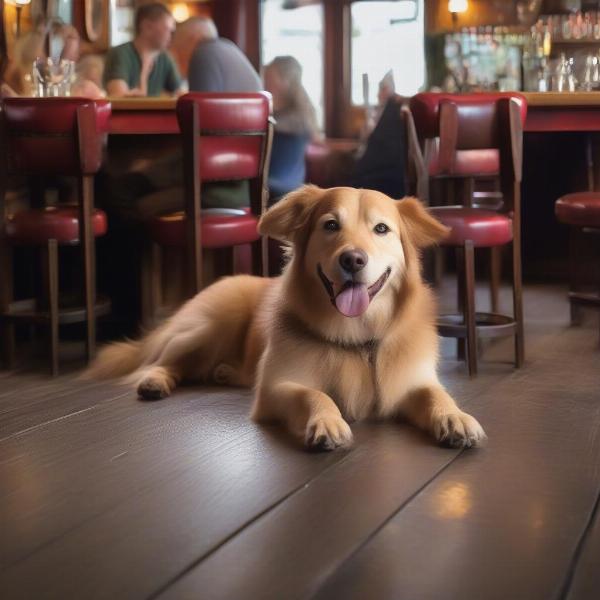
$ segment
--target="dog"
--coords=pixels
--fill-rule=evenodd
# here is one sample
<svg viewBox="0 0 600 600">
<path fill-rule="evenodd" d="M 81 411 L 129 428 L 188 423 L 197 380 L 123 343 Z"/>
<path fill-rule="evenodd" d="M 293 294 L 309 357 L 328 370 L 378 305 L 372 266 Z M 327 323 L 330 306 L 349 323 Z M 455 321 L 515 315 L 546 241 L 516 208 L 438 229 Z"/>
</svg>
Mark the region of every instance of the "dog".
<svg viewBox="0 0 600 600">
<path fill-rule="evenodd" d="M 446 237 L 448 229 L 432 217 L 418 200 L 411 198 L 396 201 L 376 191 L 340 187 L 326 190 L 311 185 L 295 190 L 268 210 L 259 221 L 259 234 L 281 241 L 289 258 L 280 278 L 262 278 L 243 275 L 224 278 L 203 290 L 164 323 L 141 340 L 115 343 L 103 349 L 89 370 L 90 377 L 127 377 L 143 399 L 159 399 L 168 396 L 181 380 L 255 387 L 255 397 L 251 415 L 256 422 L 278 421 L 311 448 L 330 450 L 352 444 L 350 422 L 368 418 L 403 418 L 434 436 L 437 441 L 457 448 L 480 445 L 486 436 L 477 419 L 462 411 L 437 379 L 438 341 L 435 323 L 436 307 L 432 293 L 421 278 L 420 251 Z"/>
</svg>

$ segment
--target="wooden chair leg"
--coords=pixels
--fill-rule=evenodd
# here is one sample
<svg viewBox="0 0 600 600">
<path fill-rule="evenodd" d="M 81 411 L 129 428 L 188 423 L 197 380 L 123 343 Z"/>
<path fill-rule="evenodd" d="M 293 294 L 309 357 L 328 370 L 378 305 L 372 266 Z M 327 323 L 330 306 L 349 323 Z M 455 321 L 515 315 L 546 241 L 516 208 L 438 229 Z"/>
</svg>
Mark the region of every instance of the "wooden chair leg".
<svg viewBox="0 0 600 600">
<path fill-rule="evenodd" d="M 464 247 L 464 276 L 465 282 L 464 287 L 465 291 L 464 302 L 464 308 L 465 322 L 467 330 L 467 360 L 469 375 L 473 376 L 477 374 L 477 334 L 476 323 L 475 300 L 475 276 L 474 249 L 472 241 L 466 241 Z"/>
<path fill-rule="evenodd" d="M 571 226 L 569 234 L 569 292 L 575 292 L 580 289 L 581 277 L 581 237 L 583 234 L 579 228 Z M 571 325 L 580 325 L 582 318 L 581 306 L 569 299 L 570 309 L 570 319 Z"/>
<path fill-rule="evenodd" d="M 96 292 L 95 253 L 95 242 L 92 227 L 93 193 L 93 177 L 84 175 L 80 180 L 79 216 L 80 228 L 80 242 L 82 250 L 86 317 L 86 350 L 88 362 L 92 359 L 95 353 L 96 337 L 96 319 L 95 314 Z"/>
<path fill-rule="evenodd" d="M 521 260 L 520 243 L 519 238 L 514 238 L 512 246 L 513 270 L 513 313 L 516 324 L 515 341 L 515 367 L 519 368 L 523 365 L 525 353 L 524 342 L 524 322 L 523 311 L 522 288 Z"/>
<path fill-rule="evenodd" d="M 456 271 L 457 293 L 457 309 L 459 314 L 465 315 L 465 302 L 464 302 L 466 290 L 465 283 L 465 271 L 464 267 L 465 263 L 464 251 L 464 247 L 457 247 L 455 251 L 456 259 Z M 457 338 L 457 358 L 460 360 L 465 360 L 466 354 L 466 342 L 464 338 Z"/>
<path fill-rule="evenodd" d="M 58 245 L 56 240 L 49 240 L 47 248 L 48 270 L 48 290 L 50 325 L 50 342 L 51 368 L 52 376 L 58 376 L 59 344 L 59 275 L 58 252 Z"/>
<path fill-rule="evenodd" d="M 494 246 L 490 248 L 490 295 L 491 313 L 499 313 L 499 293 L 501 281 L 502 251 L 502 247 Z"/>
<path fill-rule="evenodd" d="M 142 300 L 141 304 L 142 316 L 141 314 L 142 325 L 147 328 L 154 325 L 158 311 L 161 305 L 160 293 L 161 283 L 161 249 L 156 243 L 150 242 L 144 248 L 142 256 L 142 268 L 141 272 L 142 282 Z"/>
<path fill-rule="evenodd" d="M 0 312 L 7 312 L 13 299 L 13 263 L 12 248 L 7 244 L 2 244 L 0 248 Z M 15 327 L 13 322 L 9 321 L 0 322 L 0 349 L 4 366 L 8 369 L 14 368 L 15 350 Z"/>
</svg>

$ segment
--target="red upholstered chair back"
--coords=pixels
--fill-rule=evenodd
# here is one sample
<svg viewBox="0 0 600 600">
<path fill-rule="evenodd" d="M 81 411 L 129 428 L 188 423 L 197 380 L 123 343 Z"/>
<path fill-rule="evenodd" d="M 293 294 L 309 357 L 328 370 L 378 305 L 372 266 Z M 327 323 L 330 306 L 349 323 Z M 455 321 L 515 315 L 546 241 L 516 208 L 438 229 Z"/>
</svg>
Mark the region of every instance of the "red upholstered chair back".
<svg viewBox="0 0 600 600">
<path fill-rule="evenodd" d="M 517 228 L 520 208 L 520 184 L 522 177 L 522 151 L 523 119 L 526 109 L 525 98 L 518 94 L 474 94 L 462 96 L 444 97 L 430 114 L 430 120 L 426 121 L 427 134 L 438 133 L 440 137 L 438 158 L 439 172 L 452 176 L 456 174 L 458 165 L 462 163 L 460 176 L 468 177 L 476 174 L 469 174 L 469 161 L 462 160 L 461 153 L 471 156 L 476 152 L 494 150 L 497 154 L 497 172 L 504 201 L 503 209 L 513 214 Z M 429 95 L 419 94 L 427 100 Z M 414 105 L 419 106 L 418 98 Z M 474 157 L 472 163 L 478 163 Z"/>
<path fill-rule="evenodd" d="M 266 166 L 264 161 L 270 127 L 271 99 L 269 93 L 189 93 L 181 97 L 177 103 L 177 116 L 184 143 L 184 160 L 187 164 L 191 155 L 197 167 L 197 175 L 201 181 L 242 180 L 260 178 Z"/>
<path fill-rule="evenodd" d="M 468 110 L 469 105 L 474 111 L 481 110 L 485 111 L 486 105 L 491 111 L 499 99 L 514 98 L 520 108 L 522 124 L 524 123 L 527 115 L 527 103 L 525 97 L 521 94 L 513 92 L 457 94 L 427 92 L 417 94 L 410 99 L 410 109 L 414 120 L 418 135 L 421 140 L 435 138 L 440 136 L 440 104 L 450 101 Z"/>
<path fill-rule="evenodd" d="M 419 140 L 424 149 L 429 174 L 433 176 L 453 175 L 462 177 L 498 175 L 500 168 L 500 160 L 498 152 L 500 145 L 498 111 L 498 106 L 512 100 L 519 109 L 521 128 L 526 118 L 527 106 L 525 97 L 519 93 L 482 93 L 461 95 L 457 94 L 429 93 L 418 94 L 411 99 L 410 107 L 414 120 Z M 452 131 L 448 132 L 448 120 L 442 119 L 442 107 L 449 104 L 455 105 L 460 123 L 457 130 L 453 125 Z"/>
<path fill-rule="evenodd" d="M 108 128 L 111 106 L 108 101 L 60 97 L 62 98 L 8 98 L 3 100 L 1 113 L 3 134 L 7 155 L 9 171 L 29 175 L 92 175 L 100 169 L 102 158 L 102 143 Z"/>
</svg>

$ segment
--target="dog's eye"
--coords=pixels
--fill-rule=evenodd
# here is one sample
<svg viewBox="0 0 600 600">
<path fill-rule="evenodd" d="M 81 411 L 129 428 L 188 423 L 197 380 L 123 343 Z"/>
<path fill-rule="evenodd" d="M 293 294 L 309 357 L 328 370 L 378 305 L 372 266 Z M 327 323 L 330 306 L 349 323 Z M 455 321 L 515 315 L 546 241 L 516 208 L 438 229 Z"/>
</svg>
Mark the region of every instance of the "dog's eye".
<svg viewBox="0 0 600 600">
<path fill-rule="evenodd" d="M 334 219 L 330 219 L 324 223 L 324 229 L 328 231 L 337 231 L 341 228 L 340 227 L 339 223 L 335 220 Z"/>
<path fill-rule="evenodd" d="M 388 233 L 390 230 L 388 226 L 386 224 L 382 223 L 378 223 L 374 228 L 375 232 L 382 235 Z"/>
</svg>

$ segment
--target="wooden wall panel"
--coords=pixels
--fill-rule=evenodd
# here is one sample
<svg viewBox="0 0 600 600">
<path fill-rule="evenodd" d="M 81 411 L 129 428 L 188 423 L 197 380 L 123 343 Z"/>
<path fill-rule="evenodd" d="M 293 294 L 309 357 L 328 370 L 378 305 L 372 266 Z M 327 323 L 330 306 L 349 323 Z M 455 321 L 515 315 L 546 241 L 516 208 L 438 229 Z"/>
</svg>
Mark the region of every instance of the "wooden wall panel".
<svg viewBox="0 0 600 600">
<path fill-rule="evenodd" d="M 210 4 L 213 18 L 218 28 L 220 35 L 231 40 L 239 46 L 257 70 L 260 66 L 260 0 L 213 0 Z"/>
</svg>

